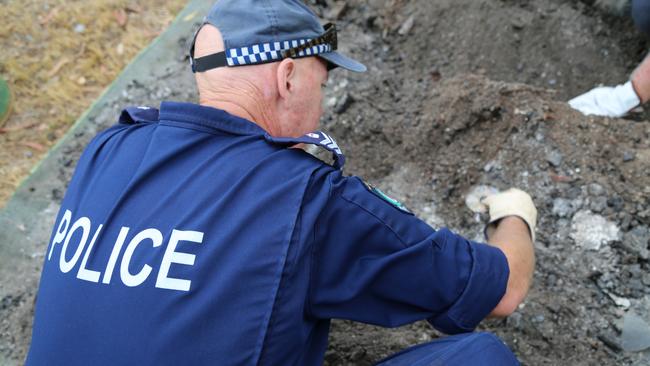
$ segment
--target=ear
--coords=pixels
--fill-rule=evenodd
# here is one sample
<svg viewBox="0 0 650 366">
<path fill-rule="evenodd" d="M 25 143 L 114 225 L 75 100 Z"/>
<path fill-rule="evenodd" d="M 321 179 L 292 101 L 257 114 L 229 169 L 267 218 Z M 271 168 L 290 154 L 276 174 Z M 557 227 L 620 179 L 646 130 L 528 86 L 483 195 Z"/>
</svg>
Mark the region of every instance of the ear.
<svg viewBox="0 0 650 366">
<path fill-rule="evenodd" d="M 286 99 L 293 90 L 294 89 L 294 85 L 296 73 L 296 64 L 294 60 L 290 58 L 287 58 L 281 61 L 277 69 L 277 83 L 279 95 L 283 98 Z"/>
</svg>

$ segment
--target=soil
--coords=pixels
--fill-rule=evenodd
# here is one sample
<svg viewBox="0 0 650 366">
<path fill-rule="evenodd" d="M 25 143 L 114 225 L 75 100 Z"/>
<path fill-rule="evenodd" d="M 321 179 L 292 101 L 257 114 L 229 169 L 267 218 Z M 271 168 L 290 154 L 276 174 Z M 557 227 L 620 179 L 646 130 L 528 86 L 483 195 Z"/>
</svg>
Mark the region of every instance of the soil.
<svg viewBox="0 0 650 366">
<path fill-rule="evenodd" d="M 648 245 L 650 234 L 650 125 L 643 110 L 626 119 L 586 117 L 568 107 L 566 100 L 599 84 L 616 84 L 624 82 L 649 45 L 636 31 L 629 19 L 606 15 L 586 2 L 563 0 L 411 0 L 382 0 L 337 2 L 315 0 L 311 2 L 324 18 L 337 21 L 340 49 L 364 61 L 370 68 L 365 76 L 339 71 L 331 72 L 322 129 L 335 136 L 347 157 L 346 173 L 363 177 L 403 203 L 434 227 L 446 226 L 470 238 L 481 239 L 484 216 L 473 214 L 464 203 L 467 193 L 478 183 L 504 189 L 514 186 L 529 191 L 539 209 L 534 285 L 524 303 L 509 318 L 485 320 L 478 328 L 497 333 L 525 365 L 647 365 L 644 353 L 624 352 L 621 339 L 623 317 L 634 310 L 646 316 L 650 289 Z M 443 336 L 424 322 L 391 330 L 347 321 L 333 321 L 325 365 L 368 365 L 402 349 Z M 183 59 L 173 69 L 161 70 L 155 84 L 132 83 L 119 99 L 110 101 L 88 132 L 79 134 L 60 162 L 61 190 L 52 191 L 52 200 L 59 200 L 79 153 L 94 131 L 112 125 L 120 108 L 133 104 L 158 105 L 161 99 L 196 100 L 190 78 L 181 75 L 188 70 Z M 30 288 L 2 301 L 0 308 L 3 342 L 10 342 L 10 348 L 0 349 L 20 361 L 29 343 L 34 290 Z M 592 232 L 584 229 L 584 218 L 596 218 L 612 226 L 616 234 L 595 244 L 584 237 Z"/>
</svg>

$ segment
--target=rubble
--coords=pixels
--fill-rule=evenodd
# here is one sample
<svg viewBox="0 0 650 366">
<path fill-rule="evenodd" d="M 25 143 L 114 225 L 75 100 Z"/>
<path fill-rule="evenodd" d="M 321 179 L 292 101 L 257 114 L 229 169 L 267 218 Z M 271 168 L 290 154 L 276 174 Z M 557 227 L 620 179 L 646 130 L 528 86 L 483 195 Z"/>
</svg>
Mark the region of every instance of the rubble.
<svg viewBox="0 0 650 366">
<path fill-rule="evenodd" d="M 577 245 L 588 250 L 599 250 L 602 244 L 603 245 L 619 239 L 619 229 L 616 224 L 607 220 L 603 217 L 592 213 L 588 210 L 581 210 L 574 215 L 571 227 L 572 231 L 570 235 Z"/>
</svg>

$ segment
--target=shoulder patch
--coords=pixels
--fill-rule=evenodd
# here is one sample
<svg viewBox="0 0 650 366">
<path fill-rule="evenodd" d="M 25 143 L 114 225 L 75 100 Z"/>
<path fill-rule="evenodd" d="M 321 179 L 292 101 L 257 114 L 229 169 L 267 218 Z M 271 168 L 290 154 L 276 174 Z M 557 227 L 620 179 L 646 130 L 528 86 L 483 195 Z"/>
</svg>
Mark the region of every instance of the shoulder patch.
<svg viewBox="0 0 650 366">
<path fill-rule="evenodd" d="M 378 197 L 387 202 L 398 209 L 404 212 L 409 214 L 413 214 L 403 203 L 389 196 L 378 188 L 370 184 L 365 181 L 363 182 L 369 191 Z"/>
<path fill-rule="evenodd" d="M 345 157 L 335 140 L 329 135 L 321 131 L 315 131 L 297 138 L 275 137 L 271 136 L 267 133 L 264 137 L 268 141 L 275 144 L 290 146 L 298 144 L 306 144 L 319 146 L 331 152 L 334 160 L 334 167 L 341 170 L 345 163 Z"/>
</svg>

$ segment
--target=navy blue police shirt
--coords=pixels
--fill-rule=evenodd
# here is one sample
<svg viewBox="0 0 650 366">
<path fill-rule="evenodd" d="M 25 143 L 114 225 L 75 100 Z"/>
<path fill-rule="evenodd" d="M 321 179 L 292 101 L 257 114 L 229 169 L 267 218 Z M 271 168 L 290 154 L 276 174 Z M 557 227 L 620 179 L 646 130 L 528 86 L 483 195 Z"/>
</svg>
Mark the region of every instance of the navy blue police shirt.
<svg viewBox="0 0 650 366">
<path fill-rule="evenodd" d="M 45 258 L 36 306 L 32 342 L 26 365 L 320 365 L 326 350 L 330 319 L 337 318 L 393 327 L 425 319 L 445 333 L 469 332 L 497 305 L 505 291 L 509 270 L 504 254 L 496 248 L 470 241 L 443 228 L 438 232 L 355 177 L 345 177 L 340 170 L 344 158 L 333 139 L 319 131 L 297 139 L 273 138 L 252 122 L 212 108 L 190 104 L 165 102 L 157 109 L 133 108 L 124 111 L 118 124 L 96 136 L 83 153 L 58 213 Z M 335 165 L 330 165 L 291 145 L 297 142 L 318 144 L 334 152 Z"/>
</svg>

